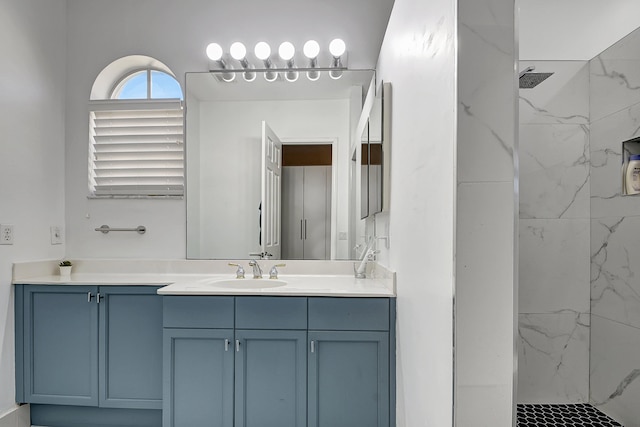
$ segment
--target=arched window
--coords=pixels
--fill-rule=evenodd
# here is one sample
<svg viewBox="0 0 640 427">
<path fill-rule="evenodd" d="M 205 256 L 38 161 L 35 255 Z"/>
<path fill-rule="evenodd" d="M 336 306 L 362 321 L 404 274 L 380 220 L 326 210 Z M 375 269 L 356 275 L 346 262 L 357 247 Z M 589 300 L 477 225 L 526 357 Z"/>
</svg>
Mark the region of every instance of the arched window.
<svg viewBox="0 0 640 427">
<path fill-rule="evenodd" d="M 182 91 L 180 85 L 174 77 L 162 71 L 149 69 L 135 71 L 121 79 L 115 86 L 110 97 L 114 99 L 182 99 Z"/>
<path fill-rule="evenodd" d="M 90 107 L 89 185 L 90 197 L 98 198 L 165 197 L 182 197 L 184 193 L 184 163 L 182 90 L 180 85 L 167 67 L 152 58 L 140 56 L 122 58 L 107 66 L 97 78 L 92 89 Z"/>
</svg>

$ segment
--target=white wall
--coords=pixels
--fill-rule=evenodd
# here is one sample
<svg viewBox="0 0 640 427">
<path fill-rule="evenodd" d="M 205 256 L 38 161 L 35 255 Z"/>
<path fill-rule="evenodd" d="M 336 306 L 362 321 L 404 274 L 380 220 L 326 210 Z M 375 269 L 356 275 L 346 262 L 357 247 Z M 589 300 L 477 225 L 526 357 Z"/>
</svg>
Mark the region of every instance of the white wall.
<svg viewBox="0 0 640 427">
<path fill-rule="evenodd" d="M 88 117 L 87 104 L 92 84 L 100 71 L 115 59 L 132 54 L 148 55 L 166 64 L 175 74 L 184 87 L 184 72 L 207 71 L 209 64 L 204 51 L 209 42 L 218 41 L 227 46 L 235 39 L 240 39 L 250 46 L 263 38 L 273 43 L 290 38 L 298 46 L 311 37 L 327 42 L 338 34 L 360 44 L 350 47 L 349 68 L 372 68 L 375 52 L 371 53 L 374 37 L 366 38 L 365 21 L 370 19 L 365 11 L 368 6 L 383 10 L 389 6 L 385 0 L 351 0 L 339 12 L 323 2 L 308 1 L 291 3 L 286 0 L 275 0 L 271 2 L 253 2 L 249 9 L 243 2 L 225 2 L 221 0 L 185 0 L 178 2 L 167 0 L 67 0 L 68 60 L 67 133 L 66 216 L 69 258 L 185 258 L 186 208 L 183 200 L 87 200 Z M 125 227 L 147 226 L 147 234 L 125 233 L 103 235 L 93 229 L 103 224 Z M 309 26 L 307 20 L 292 17 L 315 13 L 333 17 L 320 29 Z M 380 14 L 374 14 L 374 25 L 381 28 Z"/>
<path fill-rule="evenodd" d="M 637 28 L 640 11 L 640 3 L 636 0 L 606 0 L 517 0 L 520 13 L 519 28 L 520 38 L 520 58 L 524 60 L 590 60 L 616 42 Z"/>
<path fill-rule="evenodd" d="M 0 160 L 0 223 L 14 224 L 15 242 L 13 246 L 0 246 L 0 417 L 15 406 L 14 371 L 14 329 L 13 289 L 11 285 L 11 266 L 13 262 L 26 260 L 60 258 L 64 257 L 64 245 L 51 246 L 49 229 L 51 225 L 64 226 L 64 162 L 65 40 L 65 2 L 61 0 L 43 2 L 36 0 L 0 0 L 0 49 L 5 59 L 0 70 L 0 128 L 2 132 Z"/>
<path fill-rule="evenodd" d="M 390 252 L 382 245 L 380 260 L 397 272 L 398 335 L 397 360 L 397 423 L 399 427 L 452 426 L 453 366 L 453 261 L 455 174 L 455 57 L 456 51 L 455 2 L 448 0 L 396 0 L 379 59 L 379 79 L 392 83 L 392 149 L 390 214 L 378 214 L 376 227 L 383 234 L 388 226 L 390 234 Z"/>
<path fill-rule="evenodd" d="M 318 142 L 329 143 L 336 139 L 334 165 L 337 181 L 335 229 L 331 233 L 337 237 L 337 231 L 348 231 L 349 136 L 350 132 L 349 100 L 344 100 L 212 102 L 200 102 L 200 146 L 196 158 L 189 152 L 188 165 L 199 160 L 200 210 L 200 225 L 190 230 L 190 235 L 200 234 L 202 238 L 198 252 L 190 252 L 190 256 L 219 259 L 247 258 L 249 252 L 260 252 L 258 241 L 258 207 L 261 197 L 261 123 L 263 119 L 284 142 Z M 340 250 L 334 253 L 337 258 L 346 257 L 348 252 L 346 242 L 342 240 Z M 189 183 L 199 176 L 188 171 Z"/>
</svg>

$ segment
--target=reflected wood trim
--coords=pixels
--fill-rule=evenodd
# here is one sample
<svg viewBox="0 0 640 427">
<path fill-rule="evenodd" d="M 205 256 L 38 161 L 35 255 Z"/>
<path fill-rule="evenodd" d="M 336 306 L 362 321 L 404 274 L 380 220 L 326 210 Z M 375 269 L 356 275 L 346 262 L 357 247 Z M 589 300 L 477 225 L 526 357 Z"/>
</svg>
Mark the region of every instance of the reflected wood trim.
<svg viewBox="0 0 640 427">
<path fill-rule="evenodd" d="M 370 146 L 369 151 L 370 149 L 370 160 L 369 164 L 372 165 L 382 165 L 382 158 L 383 152 L 381 143 L 370 143 L 369 146 Z"/>
<path fill-rule="evenodd" d="M 283 166 L 332 166 L 332 144 L 313 144 L 303 145 L 297 144 L 291 145 L 283 144 Z"/>
<path fill-rule="evenodd" d="M 383 151 L 381 143 L 371 143 L 369 144 L 364 144 L 361 146 L 361 150 L 362 166 L 367 164 L 372 165 L 382 165 Z M 369 161 L 369 156 L 371 158 Z"/>
</svg>

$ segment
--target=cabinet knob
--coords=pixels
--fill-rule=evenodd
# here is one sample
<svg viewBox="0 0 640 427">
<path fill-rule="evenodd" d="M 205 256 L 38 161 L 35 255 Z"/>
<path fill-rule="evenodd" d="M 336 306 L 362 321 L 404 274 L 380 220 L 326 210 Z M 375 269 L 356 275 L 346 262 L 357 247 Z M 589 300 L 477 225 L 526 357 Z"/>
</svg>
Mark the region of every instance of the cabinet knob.
<svg viewBox="0 0 640 427">
<path fill-rule="evenodd" d="M 87 302 L 90 303 L 93 297 L 93 294 L 90 292 L 88 292 L 87 297 Z"/>
</svg>

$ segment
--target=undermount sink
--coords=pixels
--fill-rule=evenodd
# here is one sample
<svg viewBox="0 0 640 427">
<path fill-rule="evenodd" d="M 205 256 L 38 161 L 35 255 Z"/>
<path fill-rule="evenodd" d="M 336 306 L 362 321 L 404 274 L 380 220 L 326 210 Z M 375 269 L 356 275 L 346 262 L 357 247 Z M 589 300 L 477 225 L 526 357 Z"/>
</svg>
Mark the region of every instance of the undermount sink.
<svg viewBox="0 0 640 427">
<path fill-rule="evenodd" d="M 285 286 L 288 282 L 277 279 L 258 279 L 247 278 L 243 279 L 227 279 L 206 281 L 206 284 L 217 287 L 244 289 L 259 289 L 280 287 Z"/>
</svg>

